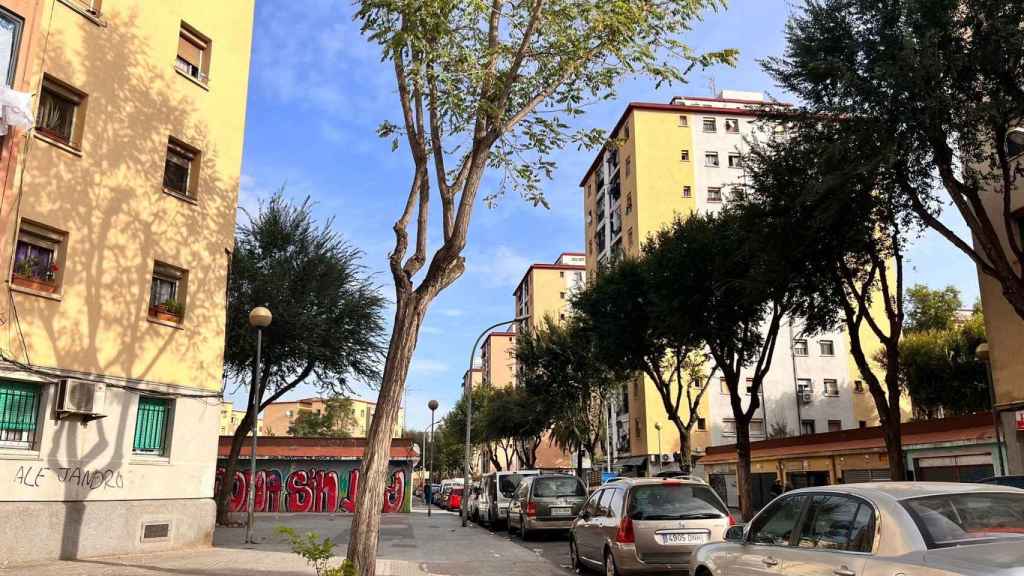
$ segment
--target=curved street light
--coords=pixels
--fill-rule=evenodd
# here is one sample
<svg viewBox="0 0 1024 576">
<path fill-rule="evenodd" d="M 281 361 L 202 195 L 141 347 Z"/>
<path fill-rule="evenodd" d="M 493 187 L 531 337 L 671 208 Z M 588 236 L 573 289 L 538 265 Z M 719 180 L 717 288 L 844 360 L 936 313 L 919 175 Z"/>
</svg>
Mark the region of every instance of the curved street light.
<svg viewBox="0 0 1024 576">
<path fill-rule="evenodd" d="M 253 389 L 251 395 L 252 399 L 250 409 L 252 416 L 251 426 L 252 430 L 252 443 L 250 457 L 250 474 L 248 490 L 247 522 L 245 539 L 246 543 L 255 544 L 253 533 L 255 516 L 254 511 L 256 475 L 256 457 L 257 447 L 260 379 L 261 350 L 262 342 L 262 330 L 271 324 L 273 316 L 269 309 L 261 305 L 251 310 L 249 317 L 250 326 L 257 330 L 257 342 L 255 364 L 253 378 Z"/>
</svg>

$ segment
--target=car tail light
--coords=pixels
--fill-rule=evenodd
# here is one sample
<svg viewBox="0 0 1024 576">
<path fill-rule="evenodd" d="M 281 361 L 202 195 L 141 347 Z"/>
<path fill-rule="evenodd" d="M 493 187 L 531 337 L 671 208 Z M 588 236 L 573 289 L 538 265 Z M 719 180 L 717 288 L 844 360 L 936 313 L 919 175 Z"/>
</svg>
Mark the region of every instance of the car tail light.
<svg viewBox="0 0 1024 576">
<path fill-rule="evenodd" d="M 728 526 L 734 526 L 736 523 L 734 516 L 730 513 L 728 516 Z"/>
<path fill-rule="evenodd" d="M 536 503 L 531 501 L 527 503 L 526 510 L 526 515 L 530 517 L 535 517 L 537 512 L 536 507 Z"/>
<path fill-rule="evenodd" d="M 622 543 L 626 544 L 635 543 L 635 536 L 633 522 L 629 516 L 625 516 L 620 522 L 616 535 L 615 540 L 618 543 Z"/>
</svg>

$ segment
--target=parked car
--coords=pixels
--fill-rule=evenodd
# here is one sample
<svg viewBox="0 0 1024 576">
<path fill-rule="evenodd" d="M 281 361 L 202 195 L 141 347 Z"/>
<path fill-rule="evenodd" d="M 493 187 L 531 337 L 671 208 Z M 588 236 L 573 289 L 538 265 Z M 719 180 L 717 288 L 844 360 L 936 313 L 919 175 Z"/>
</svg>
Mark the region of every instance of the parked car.
<svg viewBox="0 0 1024 576">
<path fill-rule="evenodd" d="M 464 489 L 460 486 L 454 486 L 450 491 L 445 502 L 445 508 L 451 511 L 459 511 L 461 508 Z"/>
<path fill-rule="evenodd" d="M 491 528 L 495 528 L 507 521 L 509 501 L 522 479 L 528 477 L 538 475 L 540 471 L 534 470 L 520 470 L 513 471 L 492 472 L 484 475 L 481 480 L 481 492 L 478 506 L 480 523 Z"/>
<path fill-rule="evenodd" d="M 1024 475 L 1011 475 L 1007 476 L 1000 476 L 987 478 L 979 481 L 980 483 L 1001 485 L 1024 489 Z"/>
<path fill-rule="evenodd" d="M 706 545 L 697 550 L 692 561 L 695 576 L 743 576 L 796 573 L 847 576 L 906 574 L 936 576 L 1008 576 L 1020 574 L 1024 561 L 1024 490 L 988 484 L 928 482 L 884 482 L 808 488 L 788 492 L 775 499 L 745 526 L 733 526 L 726 535 L 726 542 Z"/>
<path fill-rule="evenodd" d="M 721 541 L 734 521 L 725 504 L 706 483 L 689 480 L 646 478 L 621 478 L 615 482 L 606 483 L 593 493 L 573 523 L 570 534 L 570 557 L 573 568 L 601 568 L 607 575 L 659 572 L 688 572 L 692 551 L 705 543 Z"/>
<path fill-rule="evenodd" d="M 544 474 L 524 478 L 521 482 L 510 500 L 507 525 L 510 534 L 517 531 L 523 540 L 528 540 L 532 533 L 553 530 L 568 530 L 586 500 L 587 490 L 582 481 L 575 476 L 562 474 Z"/>
<path fill-rule="evenodd" d="M 469 518 L 474 522 L 479 522 L 479 505 L 480 489 L 479 485 L 474 485 L 470 491 L 467 503 L 467 513 Z"/>
</svg>

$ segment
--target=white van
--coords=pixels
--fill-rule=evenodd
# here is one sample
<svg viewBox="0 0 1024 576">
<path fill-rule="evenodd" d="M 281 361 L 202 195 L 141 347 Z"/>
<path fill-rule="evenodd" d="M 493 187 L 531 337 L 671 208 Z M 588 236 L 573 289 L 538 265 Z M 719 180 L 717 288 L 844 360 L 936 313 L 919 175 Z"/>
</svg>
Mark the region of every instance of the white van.
<svg viewBox="0 0 1024 576">
<path fill-rule="evenodd" d="M 539 475 L 541 471 L 535 470 L 520 470 L 512 471 L 490 472 L 481 478 L 481 491 L 478 504 L 479 523 L 493 528 L 507 521 L 510 500 L 523 477 Z"/>
</svg>

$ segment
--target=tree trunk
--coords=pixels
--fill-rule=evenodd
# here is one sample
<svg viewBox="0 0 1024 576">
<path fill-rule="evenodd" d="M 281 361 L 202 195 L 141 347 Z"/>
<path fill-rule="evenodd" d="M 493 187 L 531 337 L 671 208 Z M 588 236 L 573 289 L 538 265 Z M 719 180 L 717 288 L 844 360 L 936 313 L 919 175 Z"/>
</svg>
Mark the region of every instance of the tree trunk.
<svg viewBox="0 0 1024 576">
<path fill-rule="evenodd" d="M 579 447 L 577 450 L 577 477 L 583 480 L 583 448 Z"/>
<path fill-rule="evenodd" d="M 737 456 L 737 488 L 739 496 L 741 514 L 744 522 L 749 521 L 753 516 L 751 497 L 752 493 L 751 476 L 751 451 L 749 431 L 749 422 L 742 422 L 737 417 L 736 427 L 737 440 L 736 444 Z"/>
<path fill-rule="evenodd" d="M 690 446 L 689 431 L 679 418 L 671 418 L 677 429 L 680 444 L 679 457 L 679 467 L 682 474 L 690 474 Z"/>
<path fill-rule="evenodd" d="M 250 430 L 248 415 L 243 420 L 236 429 L 233 436 L 231 448 L 226 462 L 221 484 L 219 491 L 216 495 L 216 524 L 224 526 L 230 524 L 228 505 L 233 491 L 235 475 L 238 467 L 238 458 L 244 441 Z"/>
<path fill-rule="evenodd" d="M 357 574 L 361 576 L 375 576 L 376 556 L 381 515 L 387 478 L 393 424 L 399 410 L 408 370 L 416 345 L 424 311 L 415 293 L 408 293 L 400 296 L 396 309 L 394 325 L 375 413 L 368 436 L 362 465 L 359 491 L 356 496 L 356 507 L 352 523 L 347 557 L 355 566 Z"/>
</svg>

